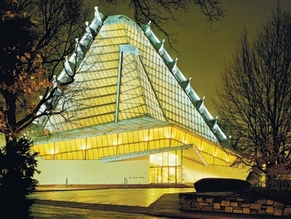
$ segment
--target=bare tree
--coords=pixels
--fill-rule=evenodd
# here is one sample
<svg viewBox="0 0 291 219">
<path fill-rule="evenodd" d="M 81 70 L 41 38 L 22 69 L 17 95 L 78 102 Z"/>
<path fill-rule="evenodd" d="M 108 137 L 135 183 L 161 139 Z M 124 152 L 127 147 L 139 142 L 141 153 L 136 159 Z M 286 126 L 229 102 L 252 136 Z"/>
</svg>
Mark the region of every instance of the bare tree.
<svg viewBox="0 0 291 219">
<path fill-rule="evenodd" d="M 144 24 L 150 22 L 156 27 L 158 31 L 162 32 L 167 38 L 171 47 L 172 47 L 172 42 L 174 42 L 173 34 L 170 33 L 165 29 L 162 26 L 170 21 L 173 21 L 181 25 L 185 25 L 180 23 L 179 18 L 177 14 L 178 11 L 182 11 L 185 13 L 189 13 L 191 8 L 195 7 L 199 8 L 201 12 L 205 15 L 206 20 L 209 22 L 210 26 L 215 21 L 220 21 L 225 17 L 225 13 L 219 0 L 100 0 L 100 2 L 103 2 L 116 5 L 123 4 L 128 4 L 133 10 L 133 14 L 135 21 L 139 24 Z"/>
<path fill-rule="evenodd" d="M 256 39 L 252 42 L 248 39 L 247 31 L 244 32 L 233 60 L 224 70 L 218 92 L 220 101 L 216 103 L 217 109 L 220 113 L 223 120 L 222 124 L 229 130 L 232 137 L 232 144 L 234 148 L 241 151 L 245 159 L 252 164 L 253 170 L 257 170 L 267 176 L 267 185 L 271 186 L 271 184 L 281 177 L 290 175 L 291 165 L 290 161 L 291 147 L 291 48 L 291 12 L 282 10 L 279 4 L 271 16 L 264 25 L 258 30 Z"/>
<path fill-rule="evenodd" d="M 83 8 L 83 0 L 0 0 L 0 132 L 5 134 L 6 146 L 0 149 L 0 215 L 4 212 L 11 214 L 9 218 L 19 218 L 13 214 L 19 212 L 23 218 L 22 211 L 17 210 L 23 207 L 28 207 L 25 203 L 26 196 L 33 191 L 37 182 L 33 177 L 37 163 L 35 159 L 37 154 L 30 151 L 32 143 L 29 138 L 19 136 L 29 125 L 48 115 L 65 113 L 67 104 L 75 93 L 64 94 L 62 89 L 73 82 L 79 64 L 93 39 L 97 27 L 95 23 L 102 24 L 98 11 L 95 11 L 94 23 L 84 25 L 89 12 Z M 162 6 L 165 11 L 174 18 L 172 8 L 186 10 L 189 2 L 195 5 L 200 5 L 203 12 L 211 20 L 222 15 L 218 7 L 217 1 L 208 0 L 182 1 L 143 1 L 131 0 L 129 4 L 134 5 L 135 17 L 138 21 L 151 20 L 161 30 L 166 33 L 159 25 L 168 19 L 159 15 L 158 7 Z M 54 108 L 61 95 L 62 108 Z M 74 38 L 83 35 L 81 40 Z M 107 2 L 124 2 L 111 0 Z M 60 71 L 61 77 L 56 78 Z M 71 54 L 70 58 L 65 58 Z"/>
<path fill-rule="evenodd" d="M 84 21 L 88 14 L 83 8 L 81 0 L 19 0 L 17 1 L 7 0 L 1 2 L 1 11 L 0 30 L 1 34 L 0 47 L 0 126 L 0 132 L 4 133 L 6 137 L 6 142 L 12 141 L 15 142 L 19 133 L 41 115 L 37 113 L 43 104 L 49 102 L 50 96 L 60 88 L 53 84 L 54 75 L 59 74 L 65 60 L 65 56 L 72 53 L 77 47 L 74 39 L 84 31 L 85 27 Z M 40 94 L 44 97 L 41 99 L 37 98 Z M 48 111 L 42 113 L 47 115 Z"/>
<path fill-rule="evenodd" d="M 0 215 L 6 218 L 28 218 L 28 209 L 31 204 L 27 197 L 35 188 L 37 181 L 33 177 L 36 171 L 37 162 L 36 158 L 37 154 L 30 150 L 32 144 L 31 139 L 19 134 L 34 121 L 39 118 L 52 113 L 50 105 L 62 94 L 62 88 L 73 82 L 76 69 L 81 58 L 81 41 L 74 39 L 84 33 L 86 28 L 85 40 L 92 39 L 92 34 L 85 25 L 84 21 L 88 14 L 83 9 L 82 0 L 1 0 L 0 5 L 0 127 L 0 133 L 5 133 L 6 145 L 0 148 Z M 56 76 L 62 69 L 64 65 L 68 66 L 64 70 L 66 80 L 57 81 Z M 70 60 L 65 59 L 66 55 L 74 53 Z M 57 113 L 61 113 L 66 109 L 60 109 Z M 43 96 L 39 100 L 39 95 Z"/>
<path fill-rule="evenodd" d="M 54 76 L 61 72 L 65 57 L 77 49 L 74 39 L 81 35 L 79 30 L 84 30 L 84 23 L 89 12 L 84 9 L 82 0 L 5 0 L 0 2 L 1 21 L 0 26 L 1 35 L 0 52 L 0 126 L 0 132 L 5 133 L 6 141 L 15 141 L 17 135 L 29 125 L 37 118 L 48 113 L 48 111 L 39 114 L 41 106 L 51 102 L 50 98 L 60 87 L 72 82 L 72 80 L 54 87 L 53 82 Z M 220 20 L 224 14 L 220 7 L 218 1 L 208 0 L 194 0 L 190 1 L 186 0 L 172 1 L 164 0 L 152 1 L 148 0 L 144 1 L 136 0 L 125 1 L 121 0 L 105 0 L 105 2 L 113 4 L 122 4 L 126 3 L 133 7 L 135 20 L 140 23 L 147 23 L 150 19 L 155 26 L 169 37 L 169 33 L 160 26 L 169 20 L 169 17 L 179 22 L 175 15 L 175 11 L 180 9 L 187 12 L 189 7 L 194 6 L 199 6 L 201 10 L 206 16 L 209 21 Z M 38 96 L 44 97 L 39 101 Z M 165 13 L 160 13 L 161 8 Z"/>
<path fill-rule="evenodd" d="M 129 4 L 133 8 L 134 12 L 134 18 L 138 23 L 143 24 L 150 20 L 158 26 L 164 23 L 169 21 L 169 18 L 173 19 L 179 23 L 179 20 L 175 14 L 176 11 L 181 10 L 187 13 L 191 7 L 199 7 L 202 13 L 206 16 L 206 20 L 210 22 L 221 20 L 224 16 L 224 11 L 223 11 L 219 0 L 153 0 L 155 1 L 149 0 L 103 0 L 104 2 L 117 5 L 120 4 Z"/>
</svg>

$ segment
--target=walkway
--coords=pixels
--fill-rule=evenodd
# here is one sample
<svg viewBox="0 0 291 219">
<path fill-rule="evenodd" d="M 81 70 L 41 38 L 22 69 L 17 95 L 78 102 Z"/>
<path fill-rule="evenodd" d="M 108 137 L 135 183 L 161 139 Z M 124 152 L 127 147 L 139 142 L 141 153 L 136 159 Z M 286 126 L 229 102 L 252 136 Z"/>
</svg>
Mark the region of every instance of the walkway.
<svg viewBox="0 0 291 219">
<path fill-rule="evenodd" d="M 41 218 L 47 218 L 51 217 L 58 218 L 142 218 L 153 219 L 158 217 L 161 218 L 186 218 L 207 219 L 252 218 L 263 218 L 252 215 L 249 216 L 243 215 L 217 214 L 204 212 L 198 212 L 196 213 L 179 210 L 178 194 L 181 192 L 193 192 L 193 188 L 111 188 L 103 189 L 77 189 L 53 190 L 42 190 L 34 193 L 29 197 L 36 199 L 34 206 L 32 208 L 32 214 L 36 219 Z"/>
</svg>

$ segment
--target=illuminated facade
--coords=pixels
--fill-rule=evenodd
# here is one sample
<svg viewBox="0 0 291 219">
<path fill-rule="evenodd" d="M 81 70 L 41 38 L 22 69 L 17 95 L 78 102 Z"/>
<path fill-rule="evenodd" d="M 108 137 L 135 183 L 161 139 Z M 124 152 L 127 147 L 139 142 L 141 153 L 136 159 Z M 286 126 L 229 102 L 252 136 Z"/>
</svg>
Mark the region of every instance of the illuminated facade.
<svg viewBox="0 0 291 219">
<path fill-rule="evenodd" d="M 40 153 L 39 167 L 42 173 L 39 177 L 40 184 L 57 184 L 67 182 L 74 184 L 133 183 L 183 183 L 192 182 L 203 177 L 215 176 L 245 178 L 245 170 L 231 167 L 238 155 L 229 147 L 228 140 L 219 127 L 216 119 L 212 117 L 199 97 L 190 86 L 190 80 L 185 78 L 177 66 L 177 61 L 172 59 L 164 48 L 163 42 L 159 41 L 150 28 L 149 24 L 140 27 L 126 16 L 120 15 L 106 17 L 99 13 L 96 7 L 94 20 L 87 26 L 85 34 L 81 40 L 76 42 L 76 52 L 66 60 L 65 67 L 57 81 L 66 82 L 76 66 L 78 71 L 74 78 L 74 82 L 62 91 L 63 95 L 55 97 L 50 104 L 54 104 L 54 111 L 60 111 L 65 109 L 64 113 L 51 116 L 38 121 L 34 124 L 39 132 L 33 150 Z"/>
</svg>

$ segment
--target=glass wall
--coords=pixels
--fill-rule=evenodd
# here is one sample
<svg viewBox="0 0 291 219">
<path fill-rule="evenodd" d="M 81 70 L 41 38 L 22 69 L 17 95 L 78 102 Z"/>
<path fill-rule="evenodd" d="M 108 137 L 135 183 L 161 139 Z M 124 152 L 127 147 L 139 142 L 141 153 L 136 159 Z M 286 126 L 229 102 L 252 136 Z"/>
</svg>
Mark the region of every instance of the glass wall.
<svg viewBox="0 0 291 219">
<path fill-rule="evenodd" d="M 183 176 L 182 169 L 182 150 L 177 150 L 175 151 L 174 151 L 150 155 L 150 183 L 183 183 L 182 174 Z"/>
<path fill-rule="evenodd" d="M 181 154 L 179 150 L 193 147 L 198 162 L 210 165 L 218 165 L 229 166 L 236 160 L 236 156 L 231 154 L 218 144 L 217 138 L 197 110 L 187 94 L 182 88 L 175 74 L 169 70 L 167 65 L 140 28 L 133 22 L 123 16 L 113 16 L 104 23 L 81 63 L 77 73 L 74 78 L 74 83 L 69 85 L 57 105 L 56 112 L 64 112 L 51 115 L 42 132 L 34 142 L 34 151 L 38 152 L 43 159 L 74 160 L 104 160 L 109 161 L 127 159 L 162 152 L 175 150 L 177 152 L 152 155 L 151 168 L 152 175 L 151 181 L 157 183 L 164 182 L 181 182 L 182 169 Z"/>
</svg>

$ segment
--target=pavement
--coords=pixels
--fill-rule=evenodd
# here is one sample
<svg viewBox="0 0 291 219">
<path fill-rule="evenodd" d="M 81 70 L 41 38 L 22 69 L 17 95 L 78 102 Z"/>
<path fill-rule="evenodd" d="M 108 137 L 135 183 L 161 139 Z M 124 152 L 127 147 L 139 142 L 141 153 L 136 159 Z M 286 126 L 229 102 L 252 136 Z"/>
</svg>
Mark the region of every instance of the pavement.
<svg viewBox="0 0 291 219">
<path fill-rule="evenodd" d="M 41 217 L 43 214 L 44 208 L 51 213 L 49 215 L 57 215 L 57 213 L 53 214 L 53 211 L 63 211 L 62 216 L 57 218 L 77 218 L 77 215 L 84 215 L 84 218 L 184 218 L 207 219 L 219 219 L 242 218 L 246 219 L 263 218 L 273 218 L 254 215 L 246 215 L 206 212 L 198 212 L 179 210 L 179 193 L 194 192 L 193 188 L 186 187 L 180 188 L 167 188 L 134 186 L 132 187 L 108 187 L 74 188 L 46 188 L 44 187 L 40 188 L 29 197 L 35 199 L 34 205 L 32 208 L 32 213 L 40 216 L 35 218 L 50 218 L 48 217 Z M 66 214 L 70 214 L 70 217 L 65 217 Z M 76 212 L 81 210 L 83 210 L 80 214 Z M 108 217 L 109 214 L 113 217 Z"/>
</svg>

